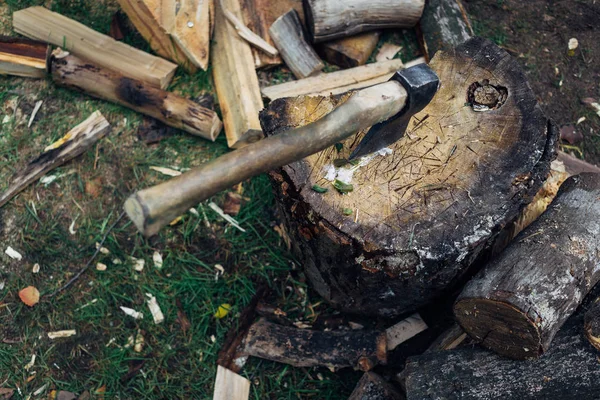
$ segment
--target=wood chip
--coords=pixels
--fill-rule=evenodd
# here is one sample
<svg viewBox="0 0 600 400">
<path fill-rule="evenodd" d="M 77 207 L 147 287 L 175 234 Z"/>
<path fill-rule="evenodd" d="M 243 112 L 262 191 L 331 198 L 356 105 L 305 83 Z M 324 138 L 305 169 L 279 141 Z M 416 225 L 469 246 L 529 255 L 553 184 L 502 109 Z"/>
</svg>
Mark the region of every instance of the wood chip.
<svg viewBox="0 0 600 400">
<path fill-rule="evenodd" d="M 376 57 L 376 61 L 379 62 L 389 60 L 393 60 L 396 55 L 402 48 L 401 46 L 396 45 L 389 43 L 385 43 L 380 49 L 377 54 Z"/>
<path fill-rule="evenodd" d="M 141 259 L 138 259 L 134 257 L 130 257 L 130 260 L 132 263 L 135 271 L 140 272 L 142 272 L 144 268 L 145 264 L 145 260 Z"/>
<path fill-rule="evenodd" d="M 388 351 L 395 349 L 398 345 L 402 343 L 428 328 L 427 324 L 424 322 L 419 314 L 414 314 L 386 330 L 387 346 Z"/>
<path fill-rule="evenodd" d="M 9 245 L 5 251 L 5 254 L 9 256 L 11 258 L 17 260 L 22 260 L 22 255 L 14 249 L 11 247 Z"/>
<path fill-rule="evenodd" d="M 40 272 L 40 265 L 37 263 L 33 265 L 32 269 L 32 273 L 36 274 Z"/>
<path fill-rule="evenodd" d="M 43 101 L 41 100 L 37 102 L 36 102 L 30 118 L 28 124 L 28 128 L 30 128 L 40 108 L 43 103 Z"/>
<path fill-rule="evenodd" d="M 234 219 L 228 215 L 224 213 L 222 209 L 217 205 L 215 203 L 211 202 L 210 204 L 209 202 L 209 207 L 218 214 L 224 219 L 237 229 L 241 231 L 242 232 L 246 232 L 246 230 L 240 226 L 238 222 Z"/>
<path fill-rule="evenodd" d="M 154 321 L 154 323 L 158 325 L 159 324 L 163 322 L 164 322 L 164 316 L 156 299 L 152 294 L 146 293 L 147 298 L 147 304 L 153 317 Z"/>
<path fill-rule="evenodd" d="M 61 338 L 65 338 L 77 335 L 76 330 L 61 330 L 63 331 L 48 332 L 48 338 L 52 340 Z"/>
<path fill-rule="evenodd" d="M 179 176 L 183 173 L 182 172 L 172 169 L 163 167 L 153 166 L 148 167 L 152 170 L 159 172 L 165 175 L 173 177 Z"/>
<path fill-rule="evenodd" d="M 135 319 L 143 319 L 143 313 L 142 313 L 130 308 L 122 306 L 120 306 L 120 309 L 126 314 L 134 318 Z"/>
<path fill-rule="evenodd" d="M 101 271 L 106 271 L 107 269 L 107 265 L 102 263 L 97 263 L 96 266 L 96 270 Z"/>
<path fill-rule="evenodd" d="M 161 254 L 157 251 L 156 250 L 153 254 L 153 259 L 154 265 L 157 269 L 161 269 L 163 265 L 163 259 Z"/>
</svg>

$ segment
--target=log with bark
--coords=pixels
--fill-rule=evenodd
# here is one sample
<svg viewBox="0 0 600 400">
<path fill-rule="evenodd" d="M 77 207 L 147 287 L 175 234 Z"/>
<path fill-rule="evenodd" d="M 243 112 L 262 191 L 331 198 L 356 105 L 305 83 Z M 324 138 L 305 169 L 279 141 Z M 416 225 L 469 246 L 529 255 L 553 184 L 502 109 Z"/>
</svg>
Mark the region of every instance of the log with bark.
<svg viewBox="0 0 600 400">
<path fill-rule="evenodd" d="M 13 13 L 13 27 L 16 32 L 30 38 L 50 43 L 56 46 L 60 46 L 76 55 L 96 64 L 101 67 L 110 69 L 131 78 L 140 80 L 157 87 L 166 88 L 172 79 L 177 66 L 171 62 L 147 53 L 95 31 L 85 25 L 42 7 L 31 7 Z"/>
<path fill-rule="evenodd" d="M 216 113 L 192 101 L 170 92 L 167 92 L 141 81 L 128 78 L 114 71 L 97 66 L 57 49 L 51 58 L 51 72 L 54 83 L 83 92 L 89 95 L 116 103 L 157 119 L 168 125 L 198 136 L 214 141 L 223 127 Z"/>
<path fill-rule="evenodd" d="M 305 39 L 305 35 L 297 12 L 293 9 L 283 15 L 274 22 L 269 29 L 270 35 L 286 64 L 298 79 L 306 78 L 319 73 L 325 66 L 312 47 Z"/>
<path fill-rule="evenodd" d="M 29 185 L 50 171 L 62 165 L 85 152 L 99 140 L 108 134 L 110 130 L 110 124 L 98 110 L 80 124 L 75 127 L 71 130 L 61 139 L 48 147 L 36 158 L 28 163 L 24 169 L 19 171 L 12 177 L 6 190 L 0 194 L 0 208 Z"/>
<path fill-rule="evenodd" d="M 568 179 L 561 187 L 556 198 L 540 218 L 520 233 L 507 249 L 491 262 L 466 285 L 454 306 L 454 312 L 459 322 L 468 334 L 484 346 L 500 354 L 517 359 L 538 357 L 549 349 L 553 338 L 566 320 L 577 308 L 585 296 L 600 279 L 600 181 L 597 174 L 582 174 Z"/>
<path fill-rule="evenodd" d="M 271 174 L 278 203 L 285 217 L 286 228 L 292 239 L 294 252 L 301 261 L 314 287 L 326 300 L 348 312 L 384 315 L 396 315 L 413 310 L 432 301 L 460 282 L 476 259 L 493 244 L 499 230 L 514 219 L 540 188 L 555 155 L 558 134 L 544 117 L 518 63 L 505 52 L 487 40 L 475 38 L 449 53 L 439 53 L 430 65 L 440 76 L 441 87 L 431 104 L 413 118 L 405 136 L 387 151 L 388 156 L 376 155 L 360 161 L 359 165 L 343 164 L 363 134 L 322 152 L 287 166 Z M 270 135 L 306 124 L 325 115 L 346 99 L 347 95 L 340 97 L 302 97 L 276 100 L 260 115 L 264 131 Z M 353 184 L 352 189 L 338 181 L 345 180 Z"/>
<path fill-rule="evenodd" d="M 453 351 L 433 352 L 410 358 L 407 362 L 406 371 L 406 390 L 408 400 L 436 399 L 455 400 L 487 400 L 491 399 L 518 400 L 540 399 L 549 400 L 573 400 L 597 398 L 600 387 L 600 373 L 597 350 L 588 343 L 583 334 L 583 307 L 579 312 L 570 318 L 557 335 L 550 349 L 540 358 L 527 361 L 511 360 L 477 346 L 467 346 Z"/>
<path fill-rule="evenodd" d="M 47 75 L 47 63 L 51 51 L 50 46 L 46 43 L 25 39 L 0 36 L 0 75 L 12 75 L 24 77 L 43 78 Z"/>
<path fill-rule="evenodd" d="M 304 11 L 306 22 L 311 38 L 314 43 L 351 36 L 362 32 L 390 28 L 411 28 L 419 21 L 424 7 L 425 0 L 347 0 L 343 1 L 335 0 L 304 0 Z"/>
<path fill-rule="evenodd" d="M 419 43 L 422 52 L 428 63 L 438 50 L 450 51 L 467 40 L 471 38 L 474 34 L 468 17 L 460 0 L 428 0 L 423 11 L 423 15 L 418 25 L 418 30 L 420 34 L 418 35 Z"/>
<path fill-rule="evenodd" d="M 321 43 L 316 47 L 316 51 L 322 58 L 328 62 L 344 68 L 351 68 L 363 65 L 365 64 L 377 46 L 381 34 L 378 30 L 373 32 L 368 32 L 349 37 Z"/>
<path fill-rule="evenodd" d="M 405 400 L 405 396 L 400 393 L 392 384 L 386 381 L 380 376 L 372 372 L 366 372 L 359 381 L 357 385 L 348 400 Z"/>
</svg>

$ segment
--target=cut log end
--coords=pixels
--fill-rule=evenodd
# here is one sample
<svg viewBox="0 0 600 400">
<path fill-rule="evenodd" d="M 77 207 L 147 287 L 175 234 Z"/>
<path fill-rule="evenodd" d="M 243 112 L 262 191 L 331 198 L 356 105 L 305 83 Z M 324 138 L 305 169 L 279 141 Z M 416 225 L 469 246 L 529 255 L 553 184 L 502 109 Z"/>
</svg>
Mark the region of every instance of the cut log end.
<svg viewBox="0 0 600 400">
<path fill-rule="evenodd" d="M 538 357 L 542 352 L 542 339 L 539 329 L 528 315 L 510 304 L 505 302 L 483 299 L 465 299 L 458 302 L 455 306 L 455 314 L 461 326 L 476 340 L 486 347 L 495 349 L 498 353 L 513 359 L 524 359 Z"/>
<path fill-rule="evenodd" d="M 143 205 L 139 198 L 134 194 L 127 199 L 124 205 L 124 209 L 130 219 L 135 225 L 142 234 L 147 237 L 152 236 L 151 232 L 147 230 L 146 225 L 146 221 L 148 217 Z"/>
</svg>

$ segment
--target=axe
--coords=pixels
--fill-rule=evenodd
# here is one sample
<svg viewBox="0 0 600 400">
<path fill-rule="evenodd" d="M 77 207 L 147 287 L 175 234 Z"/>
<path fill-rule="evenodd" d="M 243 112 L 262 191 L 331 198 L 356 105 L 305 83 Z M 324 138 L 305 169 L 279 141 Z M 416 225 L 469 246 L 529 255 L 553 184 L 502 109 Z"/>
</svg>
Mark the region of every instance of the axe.
<svg viewBox="0 0 600 400">
<path fill-rule="evenodd" d="M 161 184 L 138 191 L 128 198 L 124 207 L 127 214 L 141 233 L 148 237 L 154 235 L 163 227 L 195 205 L 219 192 L 254 176 L 291 163 L 323 150 L 364 129 L 372 127 L 351 155 L 351 159 L 363 156 L 395 143 L 404 135 L 411 117 L 424 108 L 431 101 L 438 89 L 440 79 L 425 63 L 396 72 L 388 82 L 369 87 L 358 91 L 344 103 L 323 118 L 305 126 L 275 135 L 224 155 Z"/>
</svg>

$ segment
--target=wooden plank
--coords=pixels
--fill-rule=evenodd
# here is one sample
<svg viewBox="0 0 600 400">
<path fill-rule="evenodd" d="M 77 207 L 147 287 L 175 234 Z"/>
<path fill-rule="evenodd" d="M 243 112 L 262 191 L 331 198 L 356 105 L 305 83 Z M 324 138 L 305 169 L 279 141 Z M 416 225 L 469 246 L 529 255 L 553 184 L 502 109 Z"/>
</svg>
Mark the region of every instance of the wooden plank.
<svg viewBox="0 0 600 400">
<path fill-rule="evenodd" d="M 5 192 L 0 195 L 0 208 L 29 185 L 50 171 L 62 165 L 83 153 L 100 139 L 107 135 L 110 130 L 110 125 L 100 112 L 96 111 L 91 116 L 68 132 L 63 138 L 46 148 L 38 157 L 33 160 L 22 170 L 18 172 L 12 177 L 9 185 Z"/>
<path fill-rule="evenodd" d="M 318 45 L 316 49 L 320 56 L 330 63 L 337 65 L 343 68 L 352 68 L 365 64 L 378 44 L 380 34 L 379 30 L 374 32 L 368 32 L 353 36 L 336 40 L 325 42 Z"/>
<path fill-rule="evenodd" d="M 384 82 L 396 71 L 403 68 L 403 64 L 401 60 L 391 60 L 385 62 L 369 64 L 362 66 L 330 73 L 325 73 L 315 77 L 311 77 L 263 88 L 262 93 L 264 96 L 272 100 L 284 97 L 292 97 L 311 94 L 324 93 L 329 94 L 330 92 L 334 94 L 342 93 L 338 90 L 347 91 L 346 87 L 359 88 L 371 85 L 371 81 L 377 78 L 382 78 Z M 361 82 L 370 82 L 365 86 L 360 86 Z"/>
<path fill-rule="evenodd" d="M 178 46 L 185 54 L 192 64 L 204 70 L 208 68 L 210 45 L 210 29 L 211 25 L 210 18 L 209 0 L 163 0 L 161 8 L 161 23 L 165 29 L 170 35 Z"/>
<path fill-rule="evenodd" d="M 172 79 L 176 69 L 176 65 L 166 60 L 147 53 L 95 31 L 76 21 L 41 7 L 36 6 L 18 11 L 13 14 L 13 27 L 16 32 L 33 39 L 44 41 L 60 46 L 73 53 L 102 67 L 114 70 L 128 77 L 140 80 L 161 88 L 166 88 Z"/>
<path fill-rule="evenodd" d="M 263 106 L 258 80 L 255 69 L 250 45 L 238 35 L 235 29 L 226 19 L 220 7 L 216 1 L 215 32 L 212 65 L 213 77 L 218 98 L 223 117 L 223 121 L 229 147 L 237 148 L 256 141 L 263 137 L 258 115 Z M 239 18 L 241 14 L 239 0 L 224 0 L 223 3 L 227 9 Z"/>
<path fill-rule="evenodd" d="M 127 15 L 135 27 L 142 36 L 149 44 L 152 49 L 160 56 L 173 61 L 178 64 L 191 73 L 195 73 L 196 69 L 176 42 L 175 44 L 161 22 L 161 5 L 160 0 L 117 0 L 121 8 Z"/>
<path fill-rule="evenodd" d="M 243 377 L 219 365 L 218 364 L 213 400 L 246 400 L 249 398 L 250 386 L 250 381 Z"/>
<path fill-rule="evenodd" d="M 0 75 L 12 75 L 25 77 L 42 78 L 46 76 L 47 72 L 47 62 L 50 52 L 50 46 L 45 43 L 24 39 L 0 36 Z"/>
<path fill-rule="evenodd" d="M 58 84 L 78 90 L 95 97 L 117 103 L 149 116 L 155 118 L 168 125 L 198 136 L 214 141 L 221 129 L 222 125 L 218 117 L 214 111 L 203 107 L 190 100 L 170 92 L 167 92 L 141 81 L 131 79 L 111 70 L 97 66 L 56 49 L 51 61 L 51 71 L 53 80 Z"/>
</svg>

